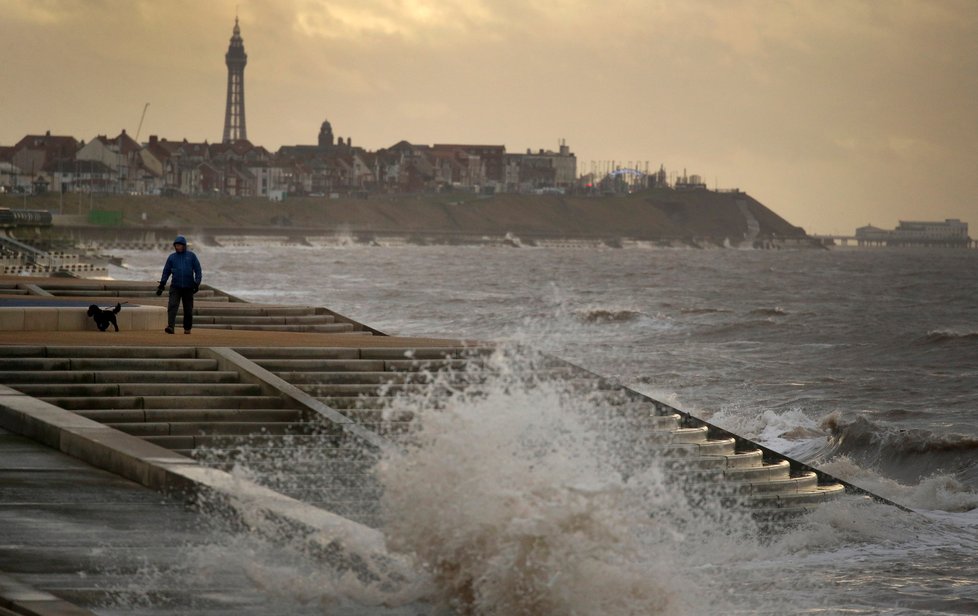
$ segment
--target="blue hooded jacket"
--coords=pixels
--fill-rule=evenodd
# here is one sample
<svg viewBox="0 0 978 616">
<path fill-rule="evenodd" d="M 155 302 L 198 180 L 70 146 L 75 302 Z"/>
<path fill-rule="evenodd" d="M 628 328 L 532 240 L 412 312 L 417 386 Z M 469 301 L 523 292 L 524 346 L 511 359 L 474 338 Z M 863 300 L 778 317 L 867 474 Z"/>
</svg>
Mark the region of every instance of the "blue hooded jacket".
<svg viewBox="0 0 978 616">
<path fill-rule="evenodd" d="M 192 252 L 186 249 L 182 252 L 175 252 L 170 254 L 164 266 L 160 283 L 161 288 L 165 285 L 172 273 L 172 283 L 171 288 L 195 288 L 200 285 L 202 278 L 202 270 L 197 256 Z M 186 240 L 183 235 L 175 237 L 174 244 L 182 244 L 186 247 Z"/>
</svg>

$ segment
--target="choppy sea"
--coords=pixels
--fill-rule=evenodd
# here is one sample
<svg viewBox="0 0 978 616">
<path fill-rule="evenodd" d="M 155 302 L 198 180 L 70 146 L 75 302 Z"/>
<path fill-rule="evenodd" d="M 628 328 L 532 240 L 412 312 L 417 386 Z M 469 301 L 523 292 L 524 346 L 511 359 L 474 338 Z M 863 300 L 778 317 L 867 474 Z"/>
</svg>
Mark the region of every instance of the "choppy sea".
<svg viewBox="0 0 978 616">
<path fill-rule="evenodd" d="M 444 446 L 423 460 L 396 461 L 400 471 L 388 475 L 397 522 L 388 529 L 393 544 L 443 564 L 452 561 L 480 582 L 474 614 L 978 614 L 978 251 L 862 249 L 756 251 L 731 249 L 581 248 L 242 244 L 193 247 L 202 261 L 205 282 L 248 301 L 325 306 L 390 334 L 457 337 L 517 342 L 569 360 L 912 509 L 862 502 L 828 503 L 780 533 L 751 533 L 739 524 L 687 511 L 683 525 L 647 522 L 668 496 L 657 482 L 612 477 L 592 453 L 585 426 L 569 425 L 558 394 L 505 388 L 454 412 L 454 421 L 432 418 L 430 428 Z M 440 613 L 420 594 L 403 601 L 355 588 L 294 559 L 284 563 L 269 547 L 249 550 L 253 580 L 268 574 L 279 613 Z M 118 251 L 126 267 L 111 267 L 112 278 L 157 281 L 166 254 L 162 252 Z M 563 434 L 547 464 L 521 465 L 515 434 Z M 513 582 L 514 544 L 530 533 L 549 547 L 532 567 L 534 584 Z M 589 523 L 569 529 L 563 522 L 568 511 Z M 241 545 L 227 547 L 226 564 L 239 561 Z"/>
</svg>

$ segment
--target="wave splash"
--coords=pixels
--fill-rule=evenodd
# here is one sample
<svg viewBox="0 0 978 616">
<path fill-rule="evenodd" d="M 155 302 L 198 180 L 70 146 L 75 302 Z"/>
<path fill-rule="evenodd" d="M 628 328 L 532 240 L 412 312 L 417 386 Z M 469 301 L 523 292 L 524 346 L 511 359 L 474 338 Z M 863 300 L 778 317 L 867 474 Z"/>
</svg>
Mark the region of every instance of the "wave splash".
<svg viewBox="0 0 978 616">
<path fill-rule="evenodd" d="M 690 605 L 709 593 L 684 593 L 695 577 L 687 560 L 701 554 L 700 541 L 732 541 L 734 523 L 718 534 L 711 532 L 722 513 L 710 517 L 712 500 L 700 501 L 694 508 L 684 492 L 669 484 L 658 463 L 625 463 L 619 452 L 638 448 L 620 439 L 622 423 L 611 408 L 597 408 L 555 381 L 524 382 L 521 368 L 499 354 L 492 359 L 499 377 L 436 401 L 429 397 L 399 400 L 397 408 L 411 407 L 418 427 L 401 451 L 388 452 L 376 471 L 384 490 L 385 534 L 392 550 L 415 555 L 434 579 L 436 601 L 467 614 L 675 614 L 704 613 Z M 719 549 L 712 543 L 709 551 L 736 559 L 739 549 Z"/>
</svg>

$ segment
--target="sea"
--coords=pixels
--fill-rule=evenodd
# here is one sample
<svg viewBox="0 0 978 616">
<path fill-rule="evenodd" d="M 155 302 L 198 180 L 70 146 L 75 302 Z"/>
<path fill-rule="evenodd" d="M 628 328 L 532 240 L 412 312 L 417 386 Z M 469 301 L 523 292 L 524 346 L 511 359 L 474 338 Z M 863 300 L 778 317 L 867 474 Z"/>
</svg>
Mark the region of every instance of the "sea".
<svg viewBox="0 0 978 616">
<path fill-rule="evenodd" d="M 488 340 L 557 356 L 815 467 L 900 505 L 851 498 L 823 505 L 784 528 L 760 530 L 738 516 L 719 516 L 702 506 L 682 506 L 655 469 L 624 478 L 605 462 L 615 448 L 590 437 L 588 423 L 560 392 L 509 384 L 423 417 L 430 447 L 385 462 L 379 477 L 387 492 L 389 545 L 419 562 L 410 591 L 369 588 L 296 553 L 285 558 L 274 545 L 257 546 L 237 538 L 187 561 L 203 568 L 248 564 L 245 578 L 268 597 L 269 613 L 388 614 L 978 614 L 978 251 L 918 249 L 760 250 L 585 246 L 493 246 L 369 245 L 340 241 L 306 244 L 222 242 L 222 246 L 195 245 L 207 283 L 247 301 L 324 306 L 389 334 Z M 111 278 L 158 282 L 165 252 L 113 251 L 124 265 L 110 267 Z"/>
</svg>

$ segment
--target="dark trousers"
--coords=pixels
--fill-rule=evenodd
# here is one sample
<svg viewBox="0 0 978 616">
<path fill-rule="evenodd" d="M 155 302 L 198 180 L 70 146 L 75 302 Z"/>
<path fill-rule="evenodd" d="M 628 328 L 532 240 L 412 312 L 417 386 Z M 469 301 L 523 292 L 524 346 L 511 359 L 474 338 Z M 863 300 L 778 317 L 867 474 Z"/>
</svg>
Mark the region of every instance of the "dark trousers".
<svg viewBox="0 0 978 616">
<path fill-rule="evenodd" d="M 193 289 L 189 288 L 179 288 L 171 286 L 169 291 L 167 312 L 168 320 L 168 325 L 171 329 L 175 326 L 177 311 L 182 301 L 183 307 L 183 329 L 188 330 L 192 329 L 193 309 Z"/>
</svg>

